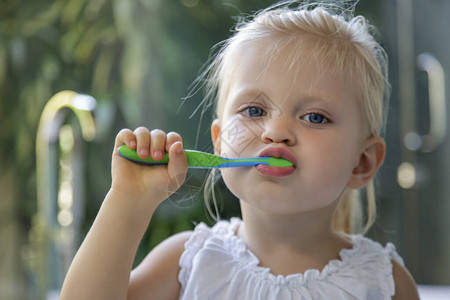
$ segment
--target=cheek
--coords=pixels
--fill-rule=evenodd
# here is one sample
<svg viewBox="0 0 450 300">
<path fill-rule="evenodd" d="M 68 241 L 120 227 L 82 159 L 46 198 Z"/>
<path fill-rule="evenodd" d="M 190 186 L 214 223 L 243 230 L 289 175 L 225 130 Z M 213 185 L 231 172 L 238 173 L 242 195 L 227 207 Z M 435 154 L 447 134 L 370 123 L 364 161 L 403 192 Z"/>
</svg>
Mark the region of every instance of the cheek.
<svg viewBox="0 0 450 300">
<path fill-rule="evenodd" d="M 353 170 L 357 163 L 356 147 L 352 147 L 353 143 L 349 140 L 343 139 L 339 139 L 335 137 L 329 136 L 316 144 L 312 143 L 308 146 L 308 153 L 304 152 L 304 156 L 308 158 L 301 161 L 305 164 L 305 172 L 307 169 L 310 174 L 305 174 L 313 181 L 313 177 L 322 179 L 322 184 L 327 185 L 346 186 L 346 185 L 352 174 Z M 341 142 L 345 140 L 348 142 Z"/>
<path fill-rule="evenodd" d="M 221 142 L 221 155 L 227 157 L 241 157 L 249 155 L 245 153 L 248 148 L 250 144 L 258 139 L 259 129 L 255 122 L 245 122 L 237 116 L 228 119 L 227 121 L 223 123 L 221 132 L 219 138 Z"/>
<path fill-rule="evenodd" d="M 233 195 L 239 199 L 245 198 L 244 197 L 242 189 L 242 183 L 244 179 L 244 176 L 242 168 L 227 168 L 221 170 L 221 174 L 224 181 L 228 189 Z"/>
</svg>

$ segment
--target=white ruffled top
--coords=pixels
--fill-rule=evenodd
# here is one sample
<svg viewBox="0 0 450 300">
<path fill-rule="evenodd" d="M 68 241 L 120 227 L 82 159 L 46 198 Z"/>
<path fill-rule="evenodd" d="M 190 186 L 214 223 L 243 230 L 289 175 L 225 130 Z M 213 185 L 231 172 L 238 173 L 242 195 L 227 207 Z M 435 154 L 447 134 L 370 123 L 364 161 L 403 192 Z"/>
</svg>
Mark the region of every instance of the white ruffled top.
<svg viewBox="0 0 450 300">
<path fill-rule="evenodd" d="M 197 225 L 192 236 L 185 244 L 185 250 L 180 259 L 180 272 L 178 277 L 181 285 L 180 299 L 194 300 L 199 299 L 332 299 L 338 300 L 343 299 L 390 299 L 395 293 L 395 285 L 392 273 L 392 259 L 403 265 L 403 261 L 397 253 L 394 246 L 390 243 L 384 248 L 378 243 L 360 235 L 349 235 L 353 244 L 353 248 L 340 250 L 340 260 L 331 260 L 322 271 L 316 270 L 308 270 L 304 273 L 285 276 L 272 274 L 270 269 L 259 266 L 259 260 L 246 246 L 243 240 L 236 235 L 236 231 L 242 221 L 236 218 L 229 221 L 220 221 L 212 229 L 201 223 Z"/>
</svg>

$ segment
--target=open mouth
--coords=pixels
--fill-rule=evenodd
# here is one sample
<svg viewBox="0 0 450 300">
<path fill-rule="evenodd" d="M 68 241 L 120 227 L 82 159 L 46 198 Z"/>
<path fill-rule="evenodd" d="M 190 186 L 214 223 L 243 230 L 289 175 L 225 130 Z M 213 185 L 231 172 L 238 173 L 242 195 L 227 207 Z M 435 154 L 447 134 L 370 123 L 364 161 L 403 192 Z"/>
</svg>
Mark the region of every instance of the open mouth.
<svg viewBox="0 0 450 300">
<path fill-rule="evenodd" d="M 294 167 L 278 167 L 265 165 L 261 164 L 255 167 L 259 173 L 265 176 L 274 177 L 283 177 L 288 176 L 295 172 L 297 165 L 297 160 L 295 156 L 288 150 L 284 148 L 280 147 L 269 147 L 260 152 L 259 155 L 261 157 L 277 157 L 285 159 L 293 163 Z"/>
<path fill-rule="evenodd" d="M 258 154 L 259 157 L 271 157 L 282 158 L 287 160 L 293 163 L 295 169 L 296 166 L 297 168 L 297 160 L 295 156 L 288 150 L 284 148 L 280 147 L 270 147 L 265 149 Z"/>
</svg>

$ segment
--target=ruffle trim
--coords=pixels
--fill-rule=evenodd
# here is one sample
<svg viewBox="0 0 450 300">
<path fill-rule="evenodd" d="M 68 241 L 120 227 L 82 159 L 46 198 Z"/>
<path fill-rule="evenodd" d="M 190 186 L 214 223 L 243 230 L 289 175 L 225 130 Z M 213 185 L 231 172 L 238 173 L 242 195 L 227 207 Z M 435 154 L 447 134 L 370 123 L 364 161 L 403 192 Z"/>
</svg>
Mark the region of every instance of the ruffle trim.
<svg viewBox="0 0 450 300">
<path fill-rule="evenodd" d="M 196 226 L 194 233 L 185 244 L 185 250 L 180 259 L 180 268 L 179 279 L 183 293 L 196 262 L 202 256 L 201 252 L 220 253 L 221 261 L 216 261 L 214 266 L 224 277 L 231 278 L 239 272 L 240 278 L 245 278 L 249 285 L 256 282 L 264 282 L 265 287 L 276 289 L 285 288 L 289 290 L 300 290 L 300 294 L 323 294 L 327 288 L 330 292 L 351 295 L 359 300 L 367 297 L 367 290 L 361 287 L 361 284 L 376 288 L 378 297 L 389 297 L 395 295 L 395 285 L 393 277 L 391 259 L 403 265 L 403 261 L 397 253 L 394 244 L 388 243 L 384 248 L 378 243 L 361 235 L 348 235 L 353 245 L 352 249 L 341 249 L 340 254 L 340 259 L 331 260 L 322 270 L 308 270 L 302 274 L 294 274 L 286 276 L 275 275 L 267 268 L 259 266 L 259 260 L 246 246 L 243 240 L 236 235 L 237 228 L 242 222 L 239 218 L 234 218 L 229 221 L 221 221 L 211 228 L 202 223 Z"/>
<path fill-rule="evenodd" d="M 191 236 L 184 244 L 185 250 L 182 254 L 179 261 L 180 271 L 178 277 L 178 279 L 181 285 L 181 291 L 183 292 L 184 287 L 186 286 L 190 276 L 195 256 L 203 246 L 205 242 L 212 234 L 211 228 L 209 228 L 205 223 L 200 223 L 195 227 L 194 232 Z"/>
</svg>

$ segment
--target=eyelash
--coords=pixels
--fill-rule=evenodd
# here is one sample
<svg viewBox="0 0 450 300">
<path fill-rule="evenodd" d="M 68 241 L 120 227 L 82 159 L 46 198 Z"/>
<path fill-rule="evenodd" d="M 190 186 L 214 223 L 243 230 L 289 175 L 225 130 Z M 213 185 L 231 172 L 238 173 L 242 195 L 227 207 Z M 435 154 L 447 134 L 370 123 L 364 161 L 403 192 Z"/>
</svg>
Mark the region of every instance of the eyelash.
<svg viewBox="0 0 450 300">
<path fill-rule="evenodd" d="M 267 112 L 262 108 L 258 106 L 250 105 L 239 110 L 239 112 L 251 118 L 255 118 L 262 117 L 267 115 Z M 262 114 L 258 116 L 251 116 L 249 112 L 250 109 L 257 109 Z"/>
<path fill-rule="evenodd" d="M 323 125 L 331 122 L 328 118 L 321 113 L 316 112 L 312 112 L 306 114 L 299 118 L 302 120 L 307 122 L 313 126 L 323 126 Z M 258 106 L 252 105 L 248 105 L 250 106 L 246 106 L 239 110 L 239 112 L 251 118 L 259 118 L 267 115 L 267 112 L 262 108 Z M 262 115 L 254 116 L 250 115 L 249 109 L 250 110 L 252 109 L 257 109 L 261 114 Z M 312 122 L 310 118 L 312 117 L 316 117 L 318 116 L 322 119 L 320 123 L 316 123 Z"/>
<path fill-rule="evenodd" d="M 314 125 L 323 125 L 330 122 L 330 120 L 322 114 L 320 113 L 308 113 L 301 117 L 300 119 L 306 121 L 311 124 Z M 312 122 L 310 118 L 315 116 L 315 117 L 319 116 L 321 118 L 321 122 L 318 123 Z M 309 121 L 308 119 L 309 117 Z"/>
</svg>

